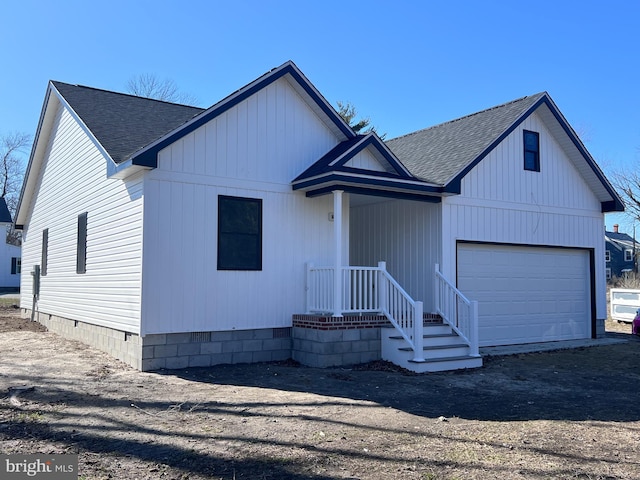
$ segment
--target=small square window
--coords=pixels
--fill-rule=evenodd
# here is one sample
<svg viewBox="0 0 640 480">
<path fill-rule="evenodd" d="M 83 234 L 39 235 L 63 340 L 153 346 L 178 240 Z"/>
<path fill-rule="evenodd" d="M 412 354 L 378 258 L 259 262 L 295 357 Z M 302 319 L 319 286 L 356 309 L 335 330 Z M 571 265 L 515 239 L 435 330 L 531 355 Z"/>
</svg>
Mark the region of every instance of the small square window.
<svg viewBox="0 0 640 480">
<path fill-rule="evenodd" d="M 218 270 L 262 270 L 262 200 L 258 199 L 222 196 L 218 196 Z"/>
<path fill-rule="evenodd" d="M 605 253 L 605 262 L 610 262 L 611 260 L 611 255 L 609 250 L 606 250 Z"/>
<path fill-rule="evenodd" d="M 533 171 L 540 172 L 539 140 L 539 133 L 525 130 L 523 131 L 524 147 L 524 170 Z"/>
<path fill-rule="evenodd" d="M 624 255 L 624 260 L 625 262 L 629 262 L 633 261 L 633 251 L 631 250 L 625 250 Z"/>
</svg>

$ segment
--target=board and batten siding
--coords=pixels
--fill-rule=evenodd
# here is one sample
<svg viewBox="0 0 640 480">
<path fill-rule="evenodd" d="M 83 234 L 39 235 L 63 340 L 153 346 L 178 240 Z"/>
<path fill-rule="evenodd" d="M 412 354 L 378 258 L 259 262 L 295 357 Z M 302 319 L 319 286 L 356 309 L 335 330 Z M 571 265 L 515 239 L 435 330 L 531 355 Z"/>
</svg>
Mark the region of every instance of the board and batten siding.
<svg viewBox="0 0 640 480">
<path fill-rule="evenodd" d="M 527 245 L 574 247 L 593 249 L 595 258 L 595 267 L 597 318 L 606 318 L 605 278 L 604 269 L 604 216 L 601 212 L 601 204 L 538 116 L 534 113 L 509 135 L 486 157 L 463 178 L 461 195 L 443 198 L 442 208 L 443 272 L 450 279 L 456 279 L 456 241 L 467 241 L 509 243 Z M 523 129 L 540 133 L 540 172 L 523 170 Z"/>
<path fill-rule="evenodd" d="M 38 180 L 37 196 L 29 206 L 29 213 L 23 234 L 22 280 L 21 285 L 21 308 L 32 309 L 32 266 L 41 264 L 42 230 L 48 229 L 48 261 L 47 275 L 42 276 L 38 309 L 42 313 L 139 334 L 140 314 L 143 182 L 141 175 L 125 180 L 107 179 L 107 160 L 66 108 L 59 106 Z M 86 258 L 86 274 L 76 274 L 77 216 L 88 211 Z"/>
<path fill-rule="evenodd" d="M 150 172 L 145 180 L 143 307 L 143 334 L 289 327 L 294 313 L 303 313 L 305 306 L 305 262 L 312 262 L 317 265 L 331 265 L 333 261 L 333 223 L 328 219 L 334 203 L 331 195 L 309 199 L 302 192 L 293 192 L 290 182 L 337 144 L 338 140 L 287 82 L 282 78 L 159 152 L 158 168 Z M 261 199 L 263 208 L 262 271 L 217 271 L 218 195 L 226 195 Z M 348 225 L 348 208 L 345 204 L 343 224 Z"/>
<path fill-rule="evenodd" d="M 352 207 L 350 215 L 350 260 L 353 265 L 364 266 L 375 266 L 380 261 L 386 261 L 388 271 L 415 300 L 424 302 L 424 312 L 431 312 L 436 307 L 433 301 L 434 283 L 434 265 L 439 262 L 441 245 L 440 226 L 440 204 L 412 201 L 379 199 L 381 200 Z"/>
</svg>

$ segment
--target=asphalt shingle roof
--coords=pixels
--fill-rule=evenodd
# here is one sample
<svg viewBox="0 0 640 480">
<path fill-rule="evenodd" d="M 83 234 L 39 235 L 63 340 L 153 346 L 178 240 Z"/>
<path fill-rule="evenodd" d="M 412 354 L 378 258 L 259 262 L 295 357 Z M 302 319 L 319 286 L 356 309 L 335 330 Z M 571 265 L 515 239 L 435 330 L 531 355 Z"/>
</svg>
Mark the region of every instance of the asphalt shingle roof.
<svg viewBox="0 0 640 480">
<path fill-rule="evenodd" d="M 87 87 L 52 81 L 54 86 L 106 150 L 114 162 L 120 163 L 128 159 L 132 154 L 183 124 L 203 111 L 201 108 L 171 103 L 130 95 Z"/>
<path fill-rule="evenodd" d="M 385 142 L 390 149 L 415 177 L 421 180 L 444 185 L 467 167 L 539 100 L 545 95 L 545 92 L 525 97 L 451 121 L 389 140 Z"/>
</svg>

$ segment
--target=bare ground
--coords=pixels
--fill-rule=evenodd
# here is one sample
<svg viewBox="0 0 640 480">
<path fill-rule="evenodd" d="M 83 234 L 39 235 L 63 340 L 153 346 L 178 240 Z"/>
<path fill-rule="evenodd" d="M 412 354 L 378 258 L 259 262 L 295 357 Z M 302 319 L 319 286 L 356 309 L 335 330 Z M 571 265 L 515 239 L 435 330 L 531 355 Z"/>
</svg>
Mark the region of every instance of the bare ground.
<svg viewBox="0 0 640 480">
<path fill-rule="evenodd" d="M 525 479 L 542 478 L 625 479 L 640 478 L 640 340 L 629 335 L 630 326 L 608 323 L 609 334 L 630 340 L 622 344 L 546 353 L 487 358 L 482 369 L 451 373 L 411 375 L 382 362 L 350 369 L 311 369 L 291 363 L 225 366 L 141 374 L 103 353 L 45 331 L 39 325 L 19 318 L 11 309 L 0 310 L 0 453 L 78 453 L 81 479 L 422 479 Z"/>
</svg>

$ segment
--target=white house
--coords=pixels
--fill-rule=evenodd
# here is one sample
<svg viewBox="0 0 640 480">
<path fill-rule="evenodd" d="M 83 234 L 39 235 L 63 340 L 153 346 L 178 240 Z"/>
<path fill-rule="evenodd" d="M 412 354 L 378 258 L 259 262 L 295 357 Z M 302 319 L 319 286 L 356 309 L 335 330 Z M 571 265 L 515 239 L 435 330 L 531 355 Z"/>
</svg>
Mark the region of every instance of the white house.
<svg viewBox="0 0 640 480">
<path fill-rule="evenodd" d="M 53 330 L 96 346 L 143 370 L 295 358 L 308 365 L 329 366 L 385 358 L 419 371 L 479 365 L 478 345 L 498 345 L 595 337 L 602 330 L 606 313 L 603 230 L 605 212 L 622 210 L 621 200 L 546 92 L 528 97 L 383 143 L 375 134 L 356 135 L 294 64 L 288 61 L 205 110 L 53 81 L 49 82 L 15 223 L 23 229 L 23 264 L 26 272 L 40 270 L 39 291 L 34 290 L 38 276 L 23 275 L 21 309 Z"/>
<path fill-rule="evenodd" d="M 0 198 L 0 290 L 18 290 L 20 285 L 21 269 L 21 247 L 16 245 L 11 244 L 6 241 L 8 230 L 10 226 L 13 222 L 8 208 L 4 198 Z"/>
</svg>

